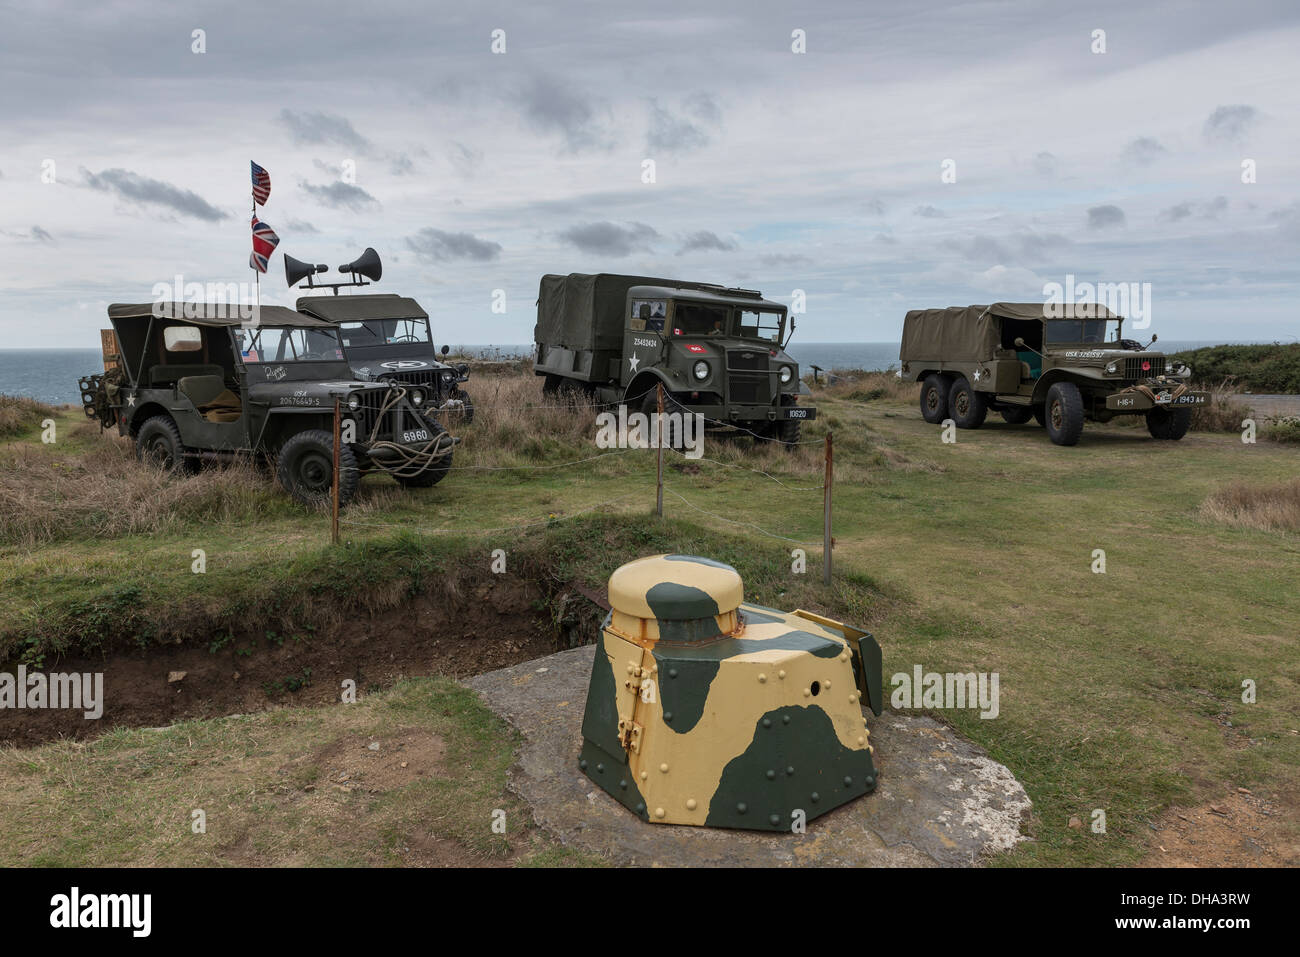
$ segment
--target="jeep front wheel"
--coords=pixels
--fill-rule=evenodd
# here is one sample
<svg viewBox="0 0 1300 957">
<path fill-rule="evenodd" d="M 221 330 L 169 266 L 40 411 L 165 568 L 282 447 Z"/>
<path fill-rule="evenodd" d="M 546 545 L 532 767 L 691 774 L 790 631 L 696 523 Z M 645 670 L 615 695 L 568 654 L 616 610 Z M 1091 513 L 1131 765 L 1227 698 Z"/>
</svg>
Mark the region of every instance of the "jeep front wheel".
<svg viewBox="0 0 1300 957">
<path fill-rule="evenodd" d="M 982 425 L 987 415 L 988 407 L 986 395 L 975 391 L 965 377 L 959 377 L 954 381 L 949 394 L 949 412 L 956 425 L 963 429 L 977 429 Z"/>
<path fill-rule="evenodd" d="M 1084 422 L 1084 413 L 1081 393 L 1075 384 L 1067 382 L 1058 382 L 1049 388 L 1045 406 L 1045 426 L 1053 443 L 1064 446 L 1076 445 L 1082 433 Z"/>
<path fill-rule="evenodd" d="M 1157 407 L 1146 412 L 1146 421 L 1149 432 L 1156 440 L 1179 440 L 1184 437 L 1189 429 L 1191 420 L 1191 408 L 1183 408 L 1171 410 Z"/>
<path fill-rule="evenodd" d="M 942 375 L 936 374 L 930 374 L 923 380 L 920 398 L 920 405 L 923 417 L 926 422 L 932 424 L 942 423 L 948 416 L 948 399 L 949 385 Z"/>
<path fill-rule="evenodd" d="M 297 502 L 310 506 L 329 503 L 332 489 L 333 461 L 333 441 L 331 433 L 321 430 L 308 430 L 294 435 L 285 442 L 279 452 L 277 474 L 282 485 Z M 339 505 L 344 506 L 351 500 L 358 486 L 360 475 L 354 453 L 348 444 L 342 444 L 339 454 Z"/>
<path fill-rule="evenodd" d="M 155 466 L 169 473 L 184 473 L 192 470 L 192 466 L 185 456 L 185 452 L 179 431 L 173 420 L 167 416 L 154 416 L 145 421 L 140 428 L 136 438 L 136 450 L 138 460 Z"/>
</svg>

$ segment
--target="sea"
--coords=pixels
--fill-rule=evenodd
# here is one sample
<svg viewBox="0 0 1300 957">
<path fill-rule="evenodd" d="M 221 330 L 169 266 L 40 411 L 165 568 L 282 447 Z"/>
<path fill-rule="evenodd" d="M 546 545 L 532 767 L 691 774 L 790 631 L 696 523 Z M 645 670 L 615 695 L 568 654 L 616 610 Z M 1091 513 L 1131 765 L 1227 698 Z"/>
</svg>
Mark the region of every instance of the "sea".
<svg viewBox="0 0 1300 957">
<path fill-rule="evenodd" d="M 51 404 L 80 404 L 78 377 L 102 371 L 102 359 L 98 349 L 0 349 L 0 393 L 33 398 Z M 870 371 L 883 371 L 898 368 L 899 342 L 801 343 L 796 340 L 789 345 L 788 352 L 806 370 L 815 365 L 823 369 L 860 369 Z M 465 344 L 451 346 L 454 353 L 484 359 L 505 359 L 533 355 L 533 344 Z M 1157 345 L 1164 352 L 1182 351 L 1224 343 L 1209 341 L 1161 341 Z M 1253 344 L 1243 342 L 1228 344 Z"/>
</svg>

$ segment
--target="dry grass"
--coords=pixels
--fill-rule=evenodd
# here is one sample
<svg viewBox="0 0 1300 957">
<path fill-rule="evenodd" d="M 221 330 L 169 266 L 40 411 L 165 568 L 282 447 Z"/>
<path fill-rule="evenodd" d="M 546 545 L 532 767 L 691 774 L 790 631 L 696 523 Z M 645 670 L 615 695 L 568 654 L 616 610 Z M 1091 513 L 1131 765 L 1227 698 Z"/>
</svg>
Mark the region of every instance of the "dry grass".
<svg viewBox="0 0 1300 957">
<path fill-rule="evenodd" d="M 0 544 L 30 547 L 68 538 L 111 538 L 123 535 L 164 533 L 198 525 L 234 524 L 295 506 L 275 481 L 270 469 L 246 460 L 216 467 L 208 465 L 194 475 L 174 476 L 137 462 L 132 442 L 84 422 L 74 427 L 72 437 L 91 441 L 69 444 L 85 451 L 60 451 L 60 446 L 43 446 L 33 442 L 0 446 Z M 363 484 L 349 511 L 354 516 L 393 506 L 398 489 Z"/>
<path fill-rule="evenodd" d="M 1288 482 L 1266 485 L 1235 482 L 1212 494 L 1201 506 L 1201 514 L 1210 520 L 1238 527 L 1260 530 L 1300 532 L 1300 479 Z"/>
<path fill-rule="evenodd" d="M 813 385 L 814 395 L 824 395 L 829 398 L 862 401 L 888 400 L 910 402 L 919 402 L 920 384 L 905 378 L 899 378 L 894 372 L 884 371 L 840 370 L 832 370 L 829 385 Z"/>
<path fill-rule="evenodd" d="M 1190 428 L 1194 431 L 1209 432 L 1241 432 L 1243 420 L 1250 417 L 1250 410 L 1242 401 L 1242 388 L 1231 376 L 1218 383 L 1205 386 L 1212 393 L 1209 405 L 1193 408 Z"/>
<path fill-rule="evenodd" d="M 11 396 L 0 394 L 0 439 L 12 438 L 39 425 L 43 419 L 54 416 L 56 411 L 53 407 L 29 398 Z"/>
</svg>

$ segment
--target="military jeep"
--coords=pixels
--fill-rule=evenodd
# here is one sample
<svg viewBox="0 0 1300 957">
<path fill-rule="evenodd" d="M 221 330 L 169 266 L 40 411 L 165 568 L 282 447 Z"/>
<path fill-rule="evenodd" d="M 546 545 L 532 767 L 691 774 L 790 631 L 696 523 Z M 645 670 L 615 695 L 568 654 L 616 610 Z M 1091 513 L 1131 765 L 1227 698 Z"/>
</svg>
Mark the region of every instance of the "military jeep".
<svg viewBox="0 0 1300 957">
<path fill-rule="evenodd" d="M 544 377 L 544 392 L 571 391 L 584 393 L 606 404 L 623 403 L 647 414 L 657 409 L 657 386 L 663 385 L 666 411 L 703 414 L 711 427 L 730 427 L 793 446 L 800 441 L 801 423 L 815 419 L 816 409 L 799 401 L 810 392 L 800 379 L 797 363 L 783 349 L 794 328 L 785 305 L 763 299 L 759 292 L 703 283 L 608 274 L 543 275 L 539 290 L 534 373 Z"/>
<path fill-rule="evenodd" d="M 461 384 L 469 380 L 469 365 L 462 363 L 454 366 L 441 361 L 434 347 L 427 312 L 413 299 L 392 294 L 369 294 L 365 295 L 321 295 L 300 297 L 295 305 L 299 311 L 335 324 L 339 327 L 344 351 L 355 376 L 360 379 L 403 383 L 427 390 L 426 409 L 443 416 L 445 422 L 460 419 L 467 423 L 472 421 L 474 410 L 472 400 Z M 441 350 L 444 357 L 449 350 L 445 344 Z"/>
<path fill-rule="evenodd" d="M 939 424 L 950 418 L 961 429 L 979 429 L 990 410 L 998 411 L 1009 424 L 1023 424 L 1034 418 L 1055 444 L 1069 446 L 1078 443 L 1086 419 L 1103 423 L 1119 415 L 1143 415 L 1152 438 L 1163 440 L 1180 440 L 1189 429 L 1192 408 L 1209 403 L 1209 393 L 1188 389 L 1190 368 L 1121 335 L 1124 318 L 1097 304 L 998 303 L 987 305 L 909 311 L 905 316 L 900 355 L 903 377 L 922 383 L 920 406 L 925 421 Z"/>
<path fill-rule="evenodd" d="M 192 472 L 201 462 L 229 460 L 242 454 L 274 461 L 280 482 L 298 502 L 312 506 L 329 500 L 332 489 L 334 400 L 341 406 L 339 501 L 343 505 L 353 496 L 362 474 L 385 471 L 406 487 L 430 487 L 445 477 L 451 465 L 455 441 L 425 408 L 429 393 L 420 387 L 401 383 L 368 383 L 353 379 L 334 324 L 281 307 L 261 306 L 249 320 L 245 306 L 170 302 L 109 306 L 113 335 L 105 335 L 106 371 L 80 380 L 85 414 L 135 441 L 138 458 L 172 472 Z"/>
</svg>

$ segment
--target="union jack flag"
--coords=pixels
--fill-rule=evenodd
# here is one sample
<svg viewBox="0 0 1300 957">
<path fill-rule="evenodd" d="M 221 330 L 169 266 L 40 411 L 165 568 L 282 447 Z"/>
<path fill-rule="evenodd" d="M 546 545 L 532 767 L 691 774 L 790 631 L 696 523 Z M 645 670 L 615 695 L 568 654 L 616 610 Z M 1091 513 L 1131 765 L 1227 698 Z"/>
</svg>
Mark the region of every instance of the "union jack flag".
<svg viewBox="0 0 1300 957">
<path fill-rule="evenodd" d="M 269 174 L 266 170 L 254 162 L 249 161 L 251 166 L 252 194 L 255 202 L 260 205 L 265 205 L 270 196 L 271 186 Z"/>
<path fill-rule="evenodd" d="M 269 260 L 280 240 L 271 227 L 254 216 L 251 222 L 252 230 L 253 250 L 250 256 L 250 266 L 263 274 L 268 271 Z"/>
</svg>

